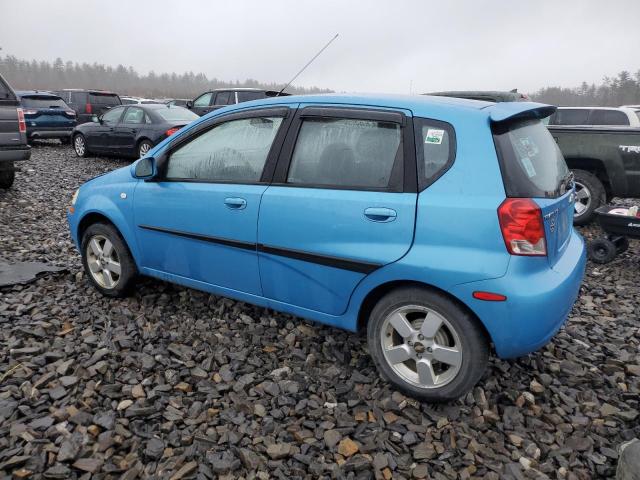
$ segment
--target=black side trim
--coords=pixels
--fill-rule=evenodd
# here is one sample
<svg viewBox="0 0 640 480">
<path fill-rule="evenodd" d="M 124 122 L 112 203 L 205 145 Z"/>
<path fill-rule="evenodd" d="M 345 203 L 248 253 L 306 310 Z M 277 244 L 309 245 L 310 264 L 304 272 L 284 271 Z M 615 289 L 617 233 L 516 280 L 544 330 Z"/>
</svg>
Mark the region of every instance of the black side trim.
<svg viewBox="0 0 640 480">
<path fill-rule="evenodd" d="M 258 251 L 264 253 L 291 258 L 341 269 L 367 274 L 372 273 L 383 265 L 366 262 L 350 260 L 335 257 L 326 255 L 316 254 L 306 252 L 292 249 L 287 249 L 260 244 L 258 244 Z"/>
<path fill-rule="evenodd" d="M 145 225 L 139 225 L 139 228 L 147 230 L 170 234 L 187 238 L 204 241 L 247 250 L 256 250 L 256 244 L 254 243 L 234 240 L 206 235 L 187 232 L 151 226 Z"/>
<path fill-rule="evenodd" d="M 183 237 L 222 245 L 265 253 L 295 259 L 327 266 L 335 268 L 367 274 L 372 273 L 383 265 L 367 262 L 350 260 L 326 255 L 310 253 L 298 250 L 275 247 L 262 244 L 258 244 L 199 234 L 145 225 L 139 225 L 139 228 L 147 230 L 170 234 Z"/>
</svg>

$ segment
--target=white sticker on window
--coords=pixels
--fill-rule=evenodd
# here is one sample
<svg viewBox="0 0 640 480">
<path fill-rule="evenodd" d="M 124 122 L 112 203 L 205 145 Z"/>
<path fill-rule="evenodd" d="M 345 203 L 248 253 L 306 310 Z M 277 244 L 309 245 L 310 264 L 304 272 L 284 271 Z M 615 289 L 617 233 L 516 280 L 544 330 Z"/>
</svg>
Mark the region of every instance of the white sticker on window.
<svg viewBox="0 0 640 480">
<path fill-rule="evenodd" d="M 521 162 L 527 174 L 530 178 L 536 176 L 536 171 L 529 157 L 523 157 L 522 159 L 521 157 Z"/>
<path fill-rule="evenodd" d="M 440 129 L 428 129 L 427 134 L 425 138 L 425 143 L 428 144 L 438 144 L 438 145 L 442 143 L 445 131 Z"/>
</svg>

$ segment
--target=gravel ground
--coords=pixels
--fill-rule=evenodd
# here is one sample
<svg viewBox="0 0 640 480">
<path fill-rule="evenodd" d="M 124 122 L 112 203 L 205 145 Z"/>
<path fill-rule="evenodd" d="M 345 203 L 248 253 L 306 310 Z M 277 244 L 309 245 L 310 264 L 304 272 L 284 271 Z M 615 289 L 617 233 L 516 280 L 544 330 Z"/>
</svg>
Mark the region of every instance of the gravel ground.
<svg viewBox="0 0 640 480">
<path fill-rule="evenodd" d="M 9 261 L 42 261 L 69 268 L 67 272 L 50 274 L 28 285 L 0 289 L 0 478 L 182 478 L 430 478 L 439 479 L 604 478 L 614 476 L 618 444 L 640 435 L 640 297 L 640 242 L 632 242 L 629 251 L 605 267 L 589 264 L 581 296 L 567 325 L 544 350 L 515 361 L 492 360 L 482 381 L 467 397 L 448 405 L 422 404 L 400 394 L 379 379 L 368 356 L 364 337 L 308 323 L 287 315 L 149 279 L 142 280 L 133 298 L 109 301 L 98 294 L 82 275 L 79 257 L 69 237 L 65 214 L 73 190 L 92 176 L 129 164 L 114 158 L 77 159 L 70 148 L 44 142 L 34 148 L 31 161 L 25 162 L 12 190 L 0 193 L 0 256 Z M 596 226 L 582 231 L 588 237 L 599 234 Z"/>
</svg>

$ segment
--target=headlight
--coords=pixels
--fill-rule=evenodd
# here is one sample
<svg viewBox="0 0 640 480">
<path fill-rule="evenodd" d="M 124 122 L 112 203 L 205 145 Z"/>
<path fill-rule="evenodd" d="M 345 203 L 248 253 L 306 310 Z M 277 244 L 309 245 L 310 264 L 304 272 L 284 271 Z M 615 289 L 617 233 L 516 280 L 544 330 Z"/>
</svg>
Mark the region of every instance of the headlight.
<svg viewBox="0 0 640 480">
<path fill-rule="evenodd" d="M 71 200 L 71 204 L 72 206 L 75 205 L 76 202 L 79 194 L 79 189 L 77 189 L 74 193 Z"/>
</svg>

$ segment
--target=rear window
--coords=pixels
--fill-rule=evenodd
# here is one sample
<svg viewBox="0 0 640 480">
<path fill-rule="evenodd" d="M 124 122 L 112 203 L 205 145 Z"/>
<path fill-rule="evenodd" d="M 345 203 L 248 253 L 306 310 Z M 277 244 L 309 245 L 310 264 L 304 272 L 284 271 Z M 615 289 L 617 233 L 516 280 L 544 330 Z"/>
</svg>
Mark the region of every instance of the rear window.
<svg viewBox="0 0 640 480">
<path fill-rule="evenodd" d="M 594 125 L 616 125 L 627 126 L 630 124 L 628 118 L 626 114 L 622 112 L 614 110 L 592 110 L 589 120 L 589 124 Z"/>
<path fill-rule="evenodd" d="M 550 125 L 586 125 L 589 114 L 589 109 L 559 109 L 551 116 Z"/>
<path fill-rule="evenodd" d="M 569 171 L 562 154 L 552 136 L 540 120 L 529 120 L 503 125 L 494 125 L 494 138 L 499 158 L 505 189 L 508 197 L 541 198 L 557 198 L 565 193 L 569 175 Z"/>
<path fill-rule="evenodd" d="M 108 105 L 120 105 L 121 101 L 117 95 L 109 94 L 102 94 L 90 93 L 89 97 L 89 101 L 91 104 Z"/>
<path fill-rule="evenodd" d="M 34 108 L 68 108 L 64 101 L 60 98 L 56 96 L 23 96 L 20 100 L 23 107 Z"/>
<path fill-rule="evenodd" d="M 173 106 L 165 108 L 154 110 L 162 119 L 168 122 L 182 122 L 180 121 L 190 122 L 201 117 L 187 109 L 180 107 Z"/>
<path fill-rule="evenodd" d="M 239 91 L 237 92 L 238 98 L 238 103 L 243 102 L 255 100 L 264 98 L 266 97 L 265 92 L 255 91 Z"/>
</svg>

